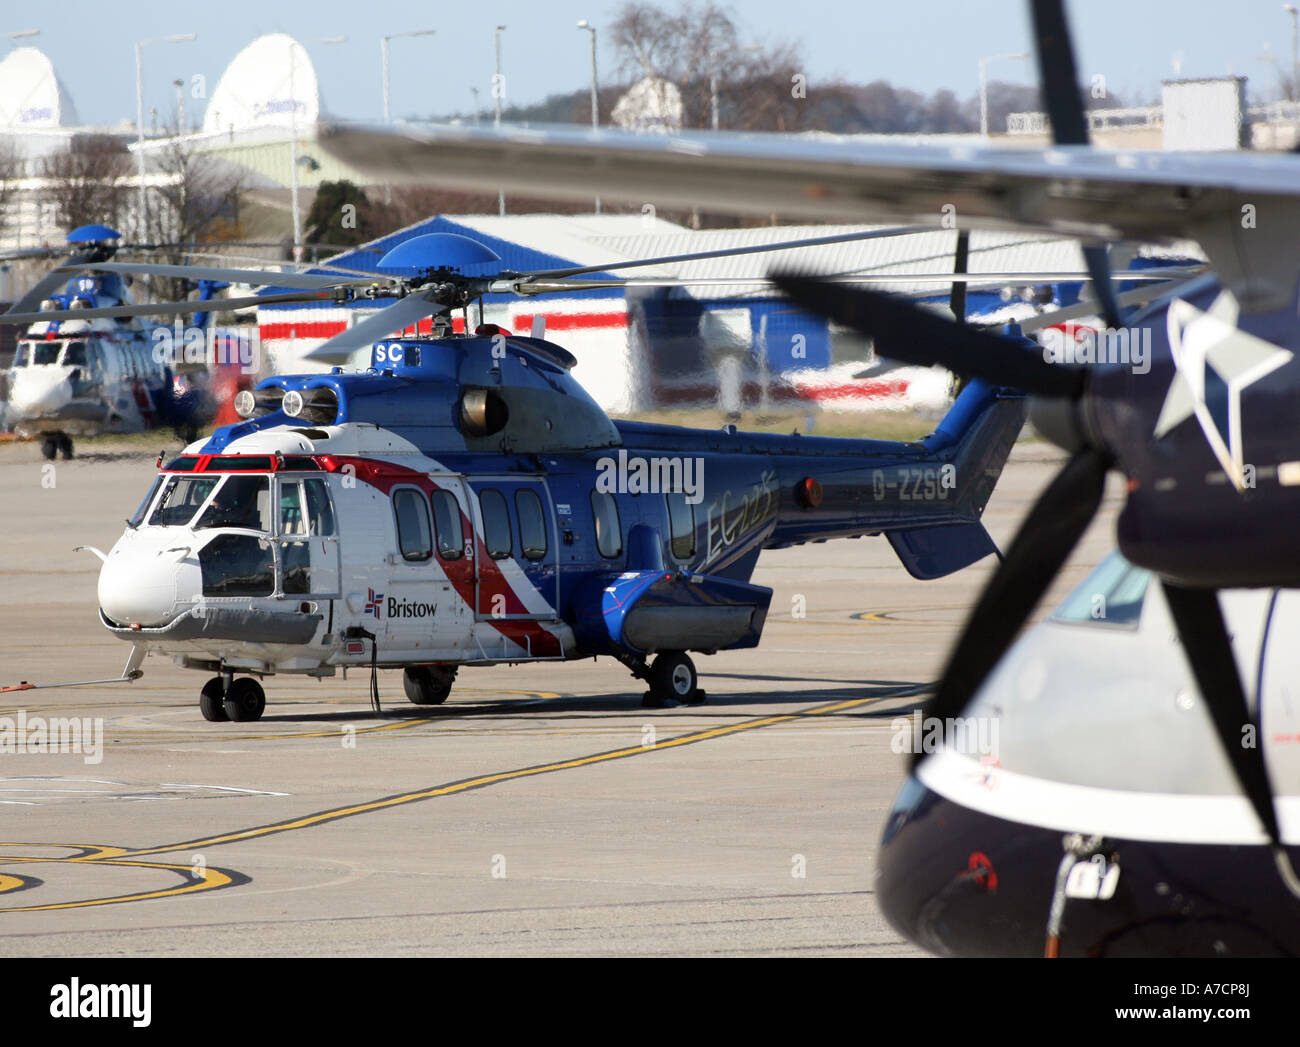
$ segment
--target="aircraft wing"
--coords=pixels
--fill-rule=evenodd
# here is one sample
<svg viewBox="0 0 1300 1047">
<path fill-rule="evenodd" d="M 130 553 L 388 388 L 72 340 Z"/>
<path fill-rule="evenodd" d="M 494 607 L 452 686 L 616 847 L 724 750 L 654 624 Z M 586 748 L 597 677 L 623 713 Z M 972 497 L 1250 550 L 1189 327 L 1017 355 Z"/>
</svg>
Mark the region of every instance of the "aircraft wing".
<svg viewBox="0 0 1300 1047">
<path fill-rule="evenodd" d="M 449 126 L 391 129 L 335 124 L 320 128 L 320 143 L 330 154 L 375 177 L 394 184 L 433 184 L 482 192 L 494 188 L 580 200 L 596 196 L 621 203 L 842 221 L 943 223 L 961 228 L 1027 228 L 1089 239 L 1155 242 L 1189 238 L 1199 242 L 1220 274 L 1246 306 L 1291 297 L 1300 271 L 1300 157 L 1293 154 L 1121 152 L 1074 145 L 1031 150 L 863 143 L 831 136 L 695 133 L 658 137 L 610 131 L 503 128 L 499 131 Z"/>
</svg>

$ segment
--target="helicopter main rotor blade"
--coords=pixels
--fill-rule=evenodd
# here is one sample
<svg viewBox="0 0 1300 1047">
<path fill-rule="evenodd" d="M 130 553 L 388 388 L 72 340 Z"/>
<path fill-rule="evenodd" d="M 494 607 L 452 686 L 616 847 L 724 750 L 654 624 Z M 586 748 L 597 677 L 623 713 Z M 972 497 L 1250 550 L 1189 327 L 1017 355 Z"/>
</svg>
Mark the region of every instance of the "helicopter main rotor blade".
<svg viewBox="0 0 1300 1047">
<path fill-rule="evenodd" d="M 304 358 L 325 363 L 344 364 L 352 353 L 439 312 L 447 311 L 447 307 L 432 301 L 418 293 L 403 298 L 327 340 L 305 354 Z"/>
<path fill-rule="evenodd" d="M 381 281 L 380 275 L 364 280 L 321 274 L 283 273 L 265 270 L 142 263 L 104 262 L 60 267 L 54 272 L 69 273 L 89 271 L 149 275 L 195 279 L 209 279 L 229 282 L 308 289 L 320 289 L 340 285 Z"/>
<path fill-rule="evenodd" d="M 1042 354 L 1006 338 L 957 324 L 932 311 L 889 294 L 837 285 L 812 278 L 777 276 L 774 281 L 791 300 L 810 311 L 826 316 L 873 339 L 879 356 L 927 367 L 938 364 L 960 375 L 980 378 L 1044 396 L 1074 398 L 1081 392 L 1088 369 L 1078 365 L 1049 363 Z"/>
<path fill-rule="evenodd" d="M 926 707 L 926 716 L 958 717 L 1013 641 L 1090 524 L 1100 504 L 1110 460 L 1104 453 L 1085 447 L 1068 461 L 1027 515 L 999 567 L 969 615 L 960 638 L 951 653 L 938 690 Z M 913 762 L 918 763 L 924 754 L 917 753 Z"/>
<path fill-rule="evenodd" d="M 907 226 L 795 240 L 665 256 L 619 263 L 543 271 L 521 274 L 524 279 L 557 279 L 562 277 L 648 266 L 779 251 L 935 231 L 931 226 Z"/>
<path fill-rule="evenodd" d="M 1178 632 L 1180 642 L 1212 721 L 1217 737 L 1238 780 L 1274 846 L 1280 846 L 1280 834 L 1271 785 L 1263 756 L 1262 738 L 1253 745 L 1245 744 L 1247 726 L 1258 735 L 1259 727 L 1250 713 L 1216 591 L 1207 589 L 1188 589 L 1162 579 L 1162 587 Z"/>
<path fill-rule="evenodd" d="M 83 254 L 73 255 L 64 259 L 60 266 L 43 277 L 9 308 L 5 316 L 30 312 L 51 293 L 60 290 L 67 284 L 69 277 L 62 269 L 67 266 L 91 262 L 96 258 L 105 256 L 97 251 Z M 12 319 L 4 322 L 17 322 Z"/>
<path fill-rule="evenodd" d="M 18 313 L 11 312 L 0 314 L 0 323 L 33 323 L 42 321 L 108 318 L 160 315 L 176 315 L 195 312 L 223 312 L 269 304 L 332 301 L 343 303 L 349 300 L 349 295 L 342 291 L 321 290 L 317 292 L 299 292 L 282 294 L 158 303 L 149 303 L 70 310 Z"/>
</svg>

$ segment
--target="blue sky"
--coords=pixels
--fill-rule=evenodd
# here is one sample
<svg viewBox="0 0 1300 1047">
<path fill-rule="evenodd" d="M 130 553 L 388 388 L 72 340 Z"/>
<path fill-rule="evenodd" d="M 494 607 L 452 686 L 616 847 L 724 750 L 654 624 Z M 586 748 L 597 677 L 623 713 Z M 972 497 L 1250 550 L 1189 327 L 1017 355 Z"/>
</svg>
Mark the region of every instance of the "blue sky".
<svg viewBox="0 0 1300 1047">
<path fill-rule="evenodd" d="M 470 110 L 472 84 L 488 105 L 495 24 L 504 23 L 503 58 L 509 101 L 524 103 L 589 84 L 587 35 L 574 26 L 583 17 L 599 28 L 609 25 L 622 4 L 611 0 L 489 0 L 455 4 L 389 0 L 365 6 L 350 0 L 232 0 L 194 5 L 66 0 L 54 7 L 7 5 L 0 32 L 39 27 L 41 37 L 16 43 L 37 45 L 49 55 L 86 123 L 115 123 L 135 115 L 134 41 L 170 33 L 197 32 L 197 42 L 152 45 L 145 50 L 146 105 L 173 112 L 172 80 L 204 74 L 210 91 L 235 53 L 263 32 L 288 32 L 305 44 L 313 57 L 328 112 L 344 119 L 378 120 L 381 110 L 379 37 L 408 30 L 437 28 L 437 36 L 392 42 L 392 109 L 395 117 Z M 1030 49 L 1027 6 L 1019 0 L 804 0 L 739 0 L 728 5 L 748 38 L 768 42 L 801 40 L 810 89 L 839 76 L 863 82 L 880 78 L 925 93 L 947 86 L 964 99 L 976 91 L 978 58 Z M 1268 47 L 1290 67 L 1291 19 L 1278 0 L 1076 0 L 1069 6 L 1082 75 L 1104 74 L 1112 92 L 1155 97 L 1162 79 L 1174 76 L 1174 58 L 1180 54 L 1182 76 L 1247 75 L 1251 92 L 1274 97 L 1276 71 L 1259 57 Z M 1001 61 L 990 68 L 993 78 L 1033 82 L 1033 62 Z M 612 75 L 613 54 L 602 42 L 600 64 Z M 340 34 L 349 37 L 342 45 L 314 42 Z"/>
</svg>

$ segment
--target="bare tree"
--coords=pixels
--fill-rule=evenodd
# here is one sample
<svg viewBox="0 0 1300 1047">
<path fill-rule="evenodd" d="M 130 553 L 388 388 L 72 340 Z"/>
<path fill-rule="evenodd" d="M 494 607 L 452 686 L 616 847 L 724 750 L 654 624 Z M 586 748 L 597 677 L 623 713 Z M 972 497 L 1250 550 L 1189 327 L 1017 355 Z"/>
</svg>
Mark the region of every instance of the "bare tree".
<svg viewBox="0 0 1300 1047">
<path fill-rule="evenodd" d="M 16 144 L 11 138 L 0 138 L 0 236 L 13 224 L 13 209 L 17 202 L 19 189 L 19 182 L 23 172 L 23 160 Z"/>
<path fill-rule="evenodd" d="M 46 196 L 54 205 L 57 223 L 68 230 L 90 223 L 117 225 L 123 216 L 129 195 L 130 157 L 123 140 L 113 135 L 87 134 L 73 136 L 67 149 L 47 157 L 42 164 L 42 173 L 47 181 Z"/>
</svg>

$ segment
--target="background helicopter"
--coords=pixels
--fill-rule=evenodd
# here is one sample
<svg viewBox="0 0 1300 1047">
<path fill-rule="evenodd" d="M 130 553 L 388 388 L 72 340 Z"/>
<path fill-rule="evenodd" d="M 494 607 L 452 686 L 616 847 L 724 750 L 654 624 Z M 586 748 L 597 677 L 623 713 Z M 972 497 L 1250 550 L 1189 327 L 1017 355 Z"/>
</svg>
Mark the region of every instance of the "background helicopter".
<svg viewBox="0 0 1300 1047">
<path fill-rule="evenodd" d="M 1216 596 L 1218 588 L 1300 586 L 1292 536 L 1300 505 L 1294 404 L 1300 376 L 1297 292 L 1300 287 L 1300 161 L 1296 157 L 1096 152 L 1089 148 L 1062 5 L 1043 0 L 1032 4 L 1042 81 L 1057 146 L 1045 152 L 847 146 L 760 136 L 684 135 L 675 139 L 529 130 L 526 135 L 442 128 L 399 132 L 327 128 L 322 141 L 335 154 L 389 179 L 463 185 L 479 180 L 542 191 L 856 220 L 923 220 L 953 206 L 962 226 L 1057 229 L 1094 238 L 1087 255 L 1107 324 L 1151 338 L 1155 363 L 1145 375 L 1119 363 L 1071 367 L 870 291 L 793 278 L 780 282 L 793 298 L 875 338 L 880 354 L 911 362 L 936 363 L 1027 391 L 1039 398 L 1034 420 L 1073 457 L 1039 501 L 973 612 L 928 713 L 941 719 L 956 717 L 1004 653 L 1094 514 L 1106 472 L 1114 467 L 1129 479 L 1117 537 L 1127 559 L 1157 574 L 1208 715 L 1201 726 L 1215 737 L 1246 798 L 1196 792 L 1204 806 L 1222 805 L 1245 825 L 1229 843 L 1194 819 L 1176 828 L 1115 821 L 1116 804 L 1086 803 L 1073 812 L 982 814 L 980 802 L 922 763 L 902 796 L 882 854 L 882 882 L 915 887 L 881 894 L 886 913 L 906 933 L 939 950 L 1024 952 L 1020 921 L 1048 922 L 1039 885 L 1054 878 L 1065 844 L 1070 864 L 1115 854 L 1134 871 L 1120 880 L 1127 905 L 1113 905 L 1088 925 L 1109 928 L 1074 940 L 1055 911 L 1055 949 L 1107 951 L 1107 947 L 1211 953 L 1300 949 L 1293 921 L 1268 940 L 1244 932 L 1300 893 L 1291 865 L 1300 831 L 1287 813 L 1300 787 L 1293 750 L 1261 731 L 1260 680 L 1248 701 Z M 1169 241 L 1195 238 L 1217 273 L 1129 316 L 1108 288 L 1105 240 Z M 1040 775 L 1053 773 L 1052 753 L 1075 745 L 1071 718 L 1063 714 L 1033 734 Z M 1196 775 L 1191 765 L 1166 766 L 1140 759 L 1142 789 L 1168 793 Z M 1133 675 L 1126 720 L 1111 731 L 1137 730 L 1154 695 Z M 1018 771 L 1007 749 L 998 768 L 967 767 L 966 782 L 1008 781 Z M 972 875 L 970 843 L 978 836 L 998 877 Z M 1093 786 L 1107 789 L 1112 762 L 1096 753 Z M 1050 781 L 1027 773 L 1031 797 Z M 1073 695 L 1041 695 L 1058 708 Z M 979 931 L 953 934 L 958 919 Z M 953 884 L 975 882 L 980 898 Z"/>
<path fill-rule="evenodd" d="M 772 591 L 748 582 L 762 548 L 882 533 L 913 576 L 933 579 L 997 551 L 978 520 L 1025 415 L 1023 397 L 971 381 L 933 434 L 918 443 L 748 434 L 611 421 L 571 376 L 574 359 L 557 344 L 480 325 L 474 334 L 453 334 L 449 311 L 467 308 L 489 290 L 530 294 L 618 282 L 587 269 L 468 274 L 499 261 L 491 250 L 460 235 L 431 234 L 403 242 L 380 261 L 396 277 L 386 286 L 333 274 L 295 275 L 301 300 L 358 295 L 398 300 L 311 352 L 328 363 L 374 342 L 368 371 L 271 377 L 237 398 L 242 421 L 191 445 L 161 473 L 100 570 L 99 595 L 103 624 L 133 646 L 127 677 L 151 649 L 214 675 L 199 700 L 207 719 L 257 719 L 266 695 L 252 675 L 292 672 L 328 677 L 340 666 L 403 667 L 406 695 L 419 705 L 444 701 L 459 666 L 610 655 L 650 684 L 647 704 L 702 701 L 690 652 L 750 647 L 759 641 Z M 181 267 L 89 260 L 81 266 L 96 272 L 178 274 Z M 189 274 L 285 285 L 284 274 L 184 267 Z M 389 334 L 432 315 L 434 338 L 408 338 Z M 154 312 L 191 312 L 194 302 L 149 305 Z M 109 319 L 130 307 L 104 307 Z M 844 235 L 795 243 L 815 246 Z"/>
</svg>

